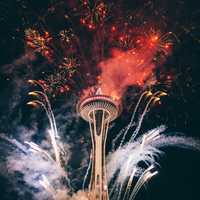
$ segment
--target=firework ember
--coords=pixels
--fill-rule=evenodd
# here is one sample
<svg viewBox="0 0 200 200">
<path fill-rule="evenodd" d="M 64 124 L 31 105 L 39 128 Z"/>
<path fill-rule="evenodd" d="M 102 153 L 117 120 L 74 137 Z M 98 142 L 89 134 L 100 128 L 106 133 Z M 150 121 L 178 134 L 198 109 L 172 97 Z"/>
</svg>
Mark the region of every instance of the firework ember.
<svg viewBox="0 0 200 200">
<path fill-rule="evenodd" d="M 49 43 L 50 43 L 52 39 L 47 31 L 46 31 L 42 37 L 39 32 L 37 30 L 31 29 L 27 29 L 25 32 L 26 40 L 28 48 L 29 47 L 39 52 L 41 52 L 42 55 L 46 57 L 50 60 L 51 56 L 52 53 L 50 48 L 49 47 Z"/>
</svg>

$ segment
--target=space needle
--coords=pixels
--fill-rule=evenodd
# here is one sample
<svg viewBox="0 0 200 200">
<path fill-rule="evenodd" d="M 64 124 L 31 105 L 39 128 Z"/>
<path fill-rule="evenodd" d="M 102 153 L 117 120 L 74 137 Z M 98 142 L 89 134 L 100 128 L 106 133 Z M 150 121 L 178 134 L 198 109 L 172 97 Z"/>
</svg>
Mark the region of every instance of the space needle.
<svg viewBox="0 0 200 200">
<path fill-rule="evenodd" d="M 90 182 L 89 187 L 89 200 L 109 200 L 107 181 L 106 177 L 105 156 L 105 150 L 107 134 L 110 122 L 117 118 L 119 114 L 120 110 L 118 104 L 109 96 L 103 95 L 98 92 L 94 95 L 90 96 L 80 101 L 77 106 L 77 111 L 81 116 L 85 120 L 89 122 L 90 131 L 91 135 L 92 143 L 92 165 Z"/>
</svg>

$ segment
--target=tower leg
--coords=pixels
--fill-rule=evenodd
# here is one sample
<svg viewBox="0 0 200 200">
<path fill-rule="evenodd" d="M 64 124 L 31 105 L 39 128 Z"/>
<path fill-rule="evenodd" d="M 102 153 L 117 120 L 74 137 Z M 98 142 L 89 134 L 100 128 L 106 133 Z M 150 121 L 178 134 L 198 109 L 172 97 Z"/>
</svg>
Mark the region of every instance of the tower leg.
<svg viewBox="0 0 200 200">
<path fill-rule="evenodd" d="M 107 133 L 109 122 L 106 111 L 102 110 L 93 110 L 90 114 L 92 121 L 90 121 L 90 129 L 92 140 L 92 148 L 93 146 L 92 157 L 93 162 L 92 165 L 92 170 L 90 183 L 89 187 L 90 193 L 90 200 L 109 200 L 107 184 L 106 176 L 105 159 L 105 146 L 107 135 Z"/>
</svg>

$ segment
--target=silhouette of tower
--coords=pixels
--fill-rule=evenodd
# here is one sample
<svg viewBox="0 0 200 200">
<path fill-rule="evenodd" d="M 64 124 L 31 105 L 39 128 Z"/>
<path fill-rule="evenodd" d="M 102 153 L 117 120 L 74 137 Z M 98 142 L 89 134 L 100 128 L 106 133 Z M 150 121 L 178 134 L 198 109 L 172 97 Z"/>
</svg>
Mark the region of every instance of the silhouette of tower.
<svg viewBox="0 0 200 200">
<path fill-rule="evenodd" d="M 106 175 L 105 160 L 105 149 L 108 127 L 109 129 L 109 123 L 115 119 L 119 114 L 119 107 L 115 101 L 111 97 L 98 94 L 96 95 L 87 97 L 78 103 L 77 108 L 78 113 L 80 114 L 83 119 L 89 122 L 90 129 L 92 141 L 92 168 L 90 181 L 89 188 L 89 200 L 109 200 L 108 190 L 107 183 Z"/>
</svg>

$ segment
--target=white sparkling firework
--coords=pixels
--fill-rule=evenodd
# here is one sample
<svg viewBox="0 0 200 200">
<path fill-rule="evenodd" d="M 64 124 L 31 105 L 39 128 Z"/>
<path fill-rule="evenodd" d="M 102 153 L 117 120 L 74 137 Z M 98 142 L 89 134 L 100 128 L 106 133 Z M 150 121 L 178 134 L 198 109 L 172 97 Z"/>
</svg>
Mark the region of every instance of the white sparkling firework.
<svg viewBox="0 0 200 200">
<path fill-rule="evenodd" d="M 166 127 L 163 125 L 151 130 L 144 134 L 138 136 L 145 115 L 152 104 L 160 100 L 160 97 L 166 95 L 166 93 L 160 92 L 153 93 L 149 92 L 144 92 L 141 96 L 136 106 L 129 124 L 118 134 L 113 142 L 113 150 L 108 154 L 107 161 L 107 176 L 110 193 L 110 199 L 116 200 L 123 199 L 133 200 L 143 185 L 149 181 L 153 177 L 158 174 L 157 168 L 158 164 L 158 158 L 164 153 L 160 148 L 168 146 L 177 146 L 183 148 L 187 148 L 200 150 L 200 143 L 193 139 L 182 136 L 164 134 Z M 92 158 L 90 157 L 89 166 L 83 181 L 83 189 L 75 193 L 71 187 L 69 179 L 64 167 L 68 164 L 67 161 L 66 156 L 69 150 L 65 148 L 67 145 L 61 142 L 57 128 L 54 115 L 52 111 L 50 103 L 45 93 L 39 91 L 35 91 L 28 94 L 37 98 L 27 104 L 35 106 L 40 105 L 45 109 L 51 127 L 46 132 L 48 133 L 49 143 L 45 140 L 39 145 L 31 141 L 25 141 L 22 143 L 15 139 L 6 137 L 3 133 L 0 137 L 17 148 L 7 157 L 7 169 L 11 172 L 21 172 L 26 183 L 34 188 L 38 189 L 38 193 L 34 193 L 35 199 L 46 200 L 44 199 L 61 200 L 88 200 L 87 191 L 85 187 L 86 180 L 90 170 L 91 162 Z M 139 107 L 144 98 L 147 102 L 141 115 L 136 123 L 135 117 Z M 125 143 L 128 131 L 137 124 L 130 139 Z M 68 185 L 67 186 L 62 183 L 63 178 L 67 181 Z M 120 140 L 118 148 L 115 147 L 118 140 Z M 34 83 L 34 81 L 28 81 Z"/>
</svg>

